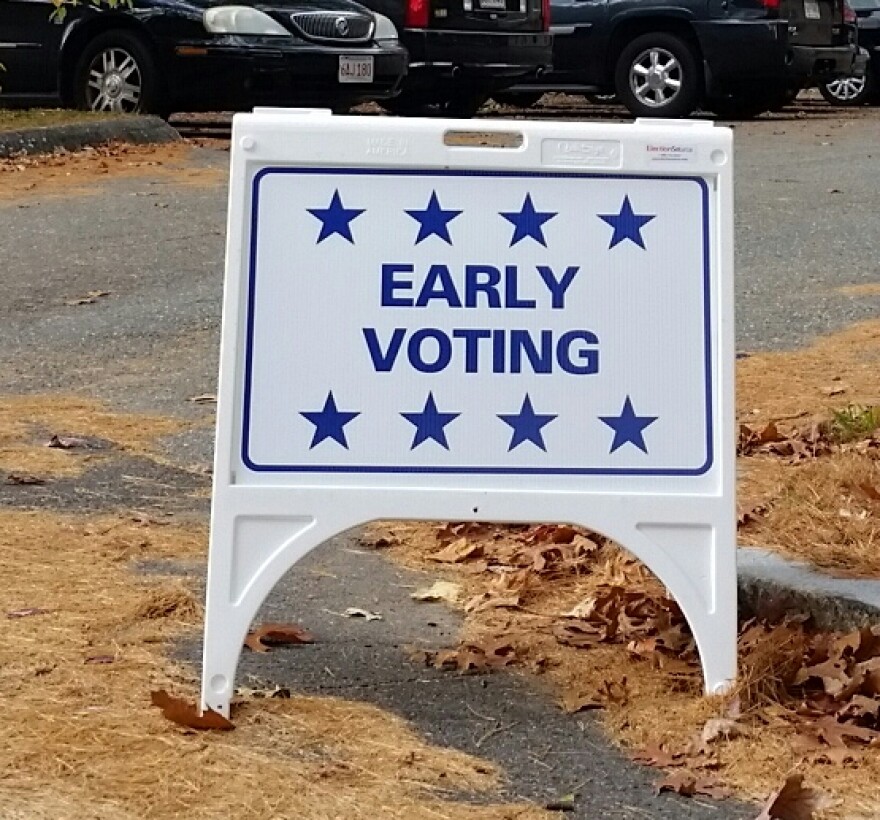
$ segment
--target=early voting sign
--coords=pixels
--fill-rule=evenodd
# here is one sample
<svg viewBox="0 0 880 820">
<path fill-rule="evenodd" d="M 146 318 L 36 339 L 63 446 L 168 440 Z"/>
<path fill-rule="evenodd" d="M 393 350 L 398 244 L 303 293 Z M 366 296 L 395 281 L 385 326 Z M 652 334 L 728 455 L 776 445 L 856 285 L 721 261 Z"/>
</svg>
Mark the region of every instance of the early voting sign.
<svg viewBox="0 0 880 820">
<path fill-rule="evenodd" d="M 271 110 L 236 117 L 234 124 L 217 446 L 205 637 L 203 705 L 227 713 L 242 638 L 263 599 L 286 570 L 315 546 L 351 526 L 382 518 L 571 522 L 603 532 L 645 561 L 678 599 L 696 635 L 709 691 L 724 689 L 735 676 L 735 537 L 733 492 L 732 144 L 730 131 L 707 123 L 651 121 L 625 125 L 500 122 L 467 122 L 331 116 L 328 112 Z"/>
</svg>

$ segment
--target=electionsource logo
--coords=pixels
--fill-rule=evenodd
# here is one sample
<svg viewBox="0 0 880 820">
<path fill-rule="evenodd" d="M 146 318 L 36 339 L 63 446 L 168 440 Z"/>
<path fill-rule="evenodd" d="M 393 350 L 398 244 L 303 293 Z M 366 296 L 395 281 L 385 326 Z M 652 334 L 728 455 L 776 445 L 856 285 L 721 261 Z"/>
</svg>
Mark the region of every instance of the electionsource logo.
<svg viewBox="0 0 880 820">
<path fill-rule="evenodd" d="M 695 158 L 696 154 L 696 148 L 692 146 L 669 144 L 654 145 L 649 143 L 646 147 L 646 151 L 649 155 L 650 161 L 669 161 L 688 162 Z"/>
</svg>

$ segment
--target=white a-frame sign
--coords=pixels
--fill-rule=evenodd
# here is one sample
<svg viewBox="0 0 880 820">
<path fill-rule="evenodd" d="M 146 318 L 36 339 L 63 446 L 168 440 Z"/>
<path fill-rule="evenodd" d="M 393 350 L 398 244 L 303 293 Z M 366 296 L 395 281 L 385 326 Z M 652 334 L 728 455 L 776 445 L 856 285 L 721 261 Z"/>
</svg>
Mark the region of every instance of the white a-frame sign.
<svg viewBox="0 0 880 820">
<path fill-rule="evenodd" d="M 261 110 L 234 118 L 215 474 L 203 666 L 203 705 L 227 715 L 242 641 L 260 604 L 283 574 L 309 551 L 344 530 L 377 519 L 572 523 L 596 530 L 625 546 L 657 575 L 681 604 L 696 637 L 708 691 L 721 691 L 734 679 L 736 614 L 733 424 L 732 132 L 706 123 L 649 121 L 625 124 L 432 120 L 334 116 L 322 111 Z"/>
</svg>

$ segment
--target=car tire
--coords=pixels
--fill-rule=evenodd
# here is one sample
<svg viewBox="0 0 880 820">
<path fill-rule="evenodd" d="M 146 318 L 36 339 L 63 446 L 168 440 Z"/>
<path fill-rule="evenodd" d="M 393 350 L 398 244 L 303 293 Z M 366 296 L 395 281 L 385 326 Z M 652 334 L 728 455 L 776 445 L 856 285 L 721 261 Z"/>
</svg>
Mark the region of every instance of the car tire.
<svg viewBox="0 0 880 820">
<path fill-rule="evenodd" d="M 498 104 L 524 108 L 530 108 L 537 104 L 544 96 L 543 92 L 496 92 L 491 96 Z"/>
<path fill-rule="evenodd" d="M 618 98 L 633 115 L 643 117 L 685 117 L 691 114 L 699 103 L 703 84 L 701 67 L 693 46 L 677 35 L 659 32 L 639 36 L 625 46 L 618 57 L 615 73 L 615 86 Z"/>
<path fill-rule="evenodd" d="M 852 107 L 864 105 L 874 99 L 874 89 L 871 75 L 867 73 L 864 77 L 845 77 L 825 82 L 819 82 L 818 87 L 820 92 L 824 99 L 834 106 L 841 106 Z"/>
<path fill-rule="evenodd" d="M 167 115 L 160 81 L 153 57 L 148 47 L 134 33 L 124 30 L 106 32 L 87 43 L 75 67 L 73 97 L 75 106 L 80 109 L 115 113 Z"/>
</svg>

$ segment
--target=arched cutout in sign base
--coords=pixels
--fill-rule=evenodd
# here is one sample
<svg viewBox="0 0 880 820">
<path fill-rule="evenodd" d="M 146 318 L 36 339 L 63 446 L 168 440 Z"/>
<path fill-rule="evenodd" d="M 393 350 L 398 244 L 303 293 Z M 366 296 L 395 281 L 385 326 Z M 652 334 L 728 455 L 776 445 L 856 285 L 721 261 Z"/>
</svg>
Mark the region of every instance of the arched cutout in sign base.
<svg viewBox="0 0 880 820">
<path fill-rule="evenodd" d="M 648 566 L 679 603 L 695 637 L 708 694 L 727 691 L 736 676 L 736 608 L 726 605 L 736 597 L 735 554 L 726 546 L 735 535 L 733 526 L 720 528 L 705 499 L 664 498 L 663 515 L 658 516 L 656 505 L 618 495 L 580 499 L 530 494 L 520 499 L 521 516 L 513 520 L 496 507 L 490 493 L 477 497 L 449 499 L 449 514 L 430 520 L 530 522 L 549 520 L 583 526 L 600 532 L 625 547 Z M 346 530 L 370 520 L 400 518 L 400 507 L 418 508 L 418 493 L 392 501 L 391 497 L 366 493 L 337 498 L 310 491 L 297 492 L 297 506 L 315 511 L 315 515 L 292 515 L 288 493 L 281 492 L 255 506 L 243 498 L 245 513 L 228 507 L 214 516 L 203 664 L 202 705 L 227 716 L 244 637 L 264 600 L 286 572 L 313 549 Z M 437 500 L 432 494 L 428 504 L 435 510 Z"/>
<path fill-rule="evenodd" d="M 728 689 L 736 675 L 736 596 L 733 375 L 732 134 L 708 123 L 652 121 L 622 124 L 480 121 L 478 135 L 470 122 L 334 116 L 322 111 L 261 110 L 234 118 L 217 430 L 203 664 L 202 706 L 228 715 L 242 641 L 262 602 L 285 572 L 310 551 L 343 531 L 372 521 L 393 519 L 501 522 L 564 522 L 602 532 L 644 562 L 680 604 L 696 639 L 708 693 Z"/>
</svg>

